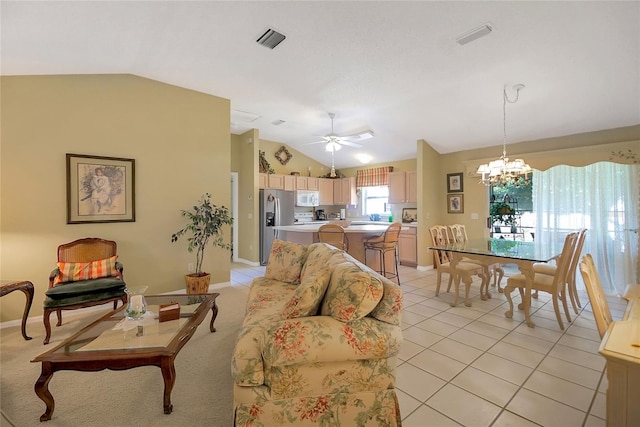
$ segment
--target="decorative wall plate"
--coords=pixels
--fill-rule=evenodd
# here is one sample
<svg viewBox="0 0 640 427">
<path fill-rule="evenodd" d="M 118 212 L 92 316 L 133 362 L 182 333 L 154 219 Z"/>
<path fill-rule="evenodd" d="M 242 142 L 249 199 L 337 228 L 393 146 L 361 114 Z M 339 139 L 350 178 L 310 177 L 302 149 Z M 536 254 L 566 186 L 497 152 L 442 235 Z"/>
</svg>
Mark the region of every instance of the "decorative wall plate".
<svg viewBox="0 0 640 427">
<path fill-rule="evenodd" d="M 275 157 L 280 161 L 281 165 L 286 165 L 291 158 L 293 157 L 291 153 L 289 152 L 285 146 L 283 146 L 275 153 Z"/>
</svg>

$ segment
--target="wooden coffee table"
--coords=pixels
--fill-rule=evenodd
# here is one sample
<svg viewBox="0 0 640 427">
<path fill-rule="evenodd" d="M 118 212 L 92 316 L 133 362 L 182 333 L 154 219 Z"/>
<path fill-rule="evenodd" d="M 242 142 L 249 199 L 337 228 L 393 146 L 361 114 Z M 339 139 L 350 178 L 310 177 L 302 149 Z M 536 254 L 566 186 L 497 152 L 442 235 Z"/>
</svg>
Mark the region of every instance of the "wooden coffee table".
<svg viewBox="0 0 640 427">
<path fill-rule="evenodd" d="M 36 394 L 46 403 L 46 409 L 39 421 L 46 421 L 51 419 L 55 406 L 54 399 L 47 387 L 54 373 L 59 370 L 98 371 L 106 369 L 123 370 L 141 366 L 158 366 L 161 370 L 164 381 L 164 413 L 169 414 L 173 411 L 170 397 L 176 376 L 174 361 L 181 348 L 188 342 L 211 308 L 212 314 L 209 331 L 215 332 L 214 324 L 218 311 L 215 300 L 219 293 L 192 295 L 165 295 L 145 296 L 150 311 L 158 315 L 158 305 L 176 302 L 181 304 L 180 319 L 159 323 L 157 319 L 148 317 L 140 321 L 127 320 L 125 325 L 133 328 L 126 330 L 113 328 L 124 320 L 124 306 L 103 316 L 51 350 L 36 357 L 32 362 L 42 362 L 42 371 L 34 387 Z M 138 324 L 143 325 L 142 336 L 138 331 Z"/>
</svg>

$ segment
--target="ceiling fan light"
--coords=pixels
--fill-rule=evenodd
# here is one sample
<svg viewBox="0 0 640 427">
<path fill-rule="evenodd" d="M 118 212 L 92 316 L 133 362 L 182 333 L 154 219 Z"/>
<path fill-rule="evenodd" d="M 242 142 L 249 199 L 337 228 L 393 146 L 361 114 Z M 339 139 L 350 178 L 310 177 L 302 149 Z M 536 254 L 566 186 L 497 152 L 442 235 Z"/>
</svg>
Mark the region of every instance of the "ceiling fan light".
<svg viewBox="0 0 640 427">
<path fill-rule="evenodd" d="M 333 152 L 338 151 L 342 148 L 340 144 L 334 141 L 329 141 L 326 146 L 325 149 L 327 152 Z"/>
</svg>

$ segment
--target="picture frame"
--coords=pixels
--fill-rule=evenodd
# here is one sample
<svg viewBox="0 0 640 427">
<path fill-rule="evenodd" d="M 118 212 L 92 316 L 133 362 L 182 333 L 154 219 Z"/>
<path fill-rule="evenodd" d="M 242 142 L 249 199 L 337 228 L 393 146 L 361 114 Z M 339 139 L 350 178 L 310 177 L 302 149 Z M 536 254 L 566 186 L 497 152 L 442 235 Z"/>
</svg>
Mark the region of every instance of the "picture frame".
<svg viewBox="0 0 640 427">
<path fill-rule="evenodd" d="M 463 192 L 463 172 L 458 172 L 460 173 L 455 173 L 447 174 L 447 193 L 459 193 Z"/>
<path fill-rule="evenodd" d="M 464 194 L 447 194 L 447 201 L 448 213 L 457 214 L 464 213 Z"/>
<path fill-rule="evenodd" d="M 415 208 L 403 208 L 402 213 L 402 223 L 408 223 L 417 222 L 417 209 Z"/>
<path fill-rule="evenodd" d="M 67 218 L 67 224 L 130 222 L 135 222 L 135 159 L 75 154 L 66 153 Z"/>
</svg>

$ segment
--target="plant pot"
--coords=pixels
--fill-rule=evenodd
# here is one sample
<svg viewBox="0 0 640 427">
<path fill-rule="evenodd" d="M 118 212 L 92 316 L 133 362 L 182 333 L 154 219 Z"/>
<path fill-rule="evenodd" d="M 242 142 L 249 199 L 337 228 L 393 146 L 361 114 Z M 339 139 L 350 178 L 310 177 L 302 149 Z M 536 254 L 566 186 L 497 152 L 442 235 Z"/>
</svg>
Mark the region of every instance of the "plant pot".
<svg viewBox="0 0 640 427">
<path fill-rule="evenodd" d="M 514 234 L 518 232 L 517 226 L 511 226 L 511 233 L 515 233 Z"/>
<path fill-rule="evenodd" d="M 210 284 L 210 274 L 205 273 L 196 274 L 194 273 L 192 274 L 185 275 L 185 281 L 187 294 L 199 294 L 208 293 L 208 289 Z"/>
<path fill-rule="evenodd" d="M 501 233 L 501 227 L 499 226 L 494 226 L 494 232 L 497 233 Z"/>
</svg>

